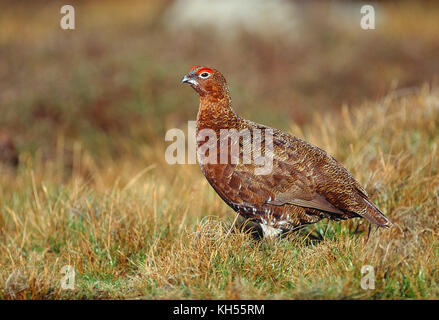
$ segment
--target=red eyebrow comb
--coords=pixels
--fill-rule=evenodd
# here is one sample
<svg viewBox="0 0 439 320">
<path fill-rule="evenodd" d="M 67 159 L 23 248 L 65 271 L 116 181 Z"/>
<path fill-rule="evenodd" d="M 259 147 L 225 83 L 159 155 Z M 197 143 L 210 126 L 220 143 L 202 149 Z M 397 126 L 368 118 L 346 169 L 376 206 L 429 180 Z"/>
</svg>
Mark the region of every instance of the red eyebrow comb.
<svg viewBox="0 0 439 320">
<path fill-rule="evenodd" d="M 213 73 L 213 70 L 209 68 L 205 67 L 197 71 L 197 74 L 202 74 L 200 73 L 206 72 Z"/>
<path fill-rule="evenodd" d="M 195 65 L 190 68 L 190 72 L 199 67 L 198 65 Z"/>
</svg>

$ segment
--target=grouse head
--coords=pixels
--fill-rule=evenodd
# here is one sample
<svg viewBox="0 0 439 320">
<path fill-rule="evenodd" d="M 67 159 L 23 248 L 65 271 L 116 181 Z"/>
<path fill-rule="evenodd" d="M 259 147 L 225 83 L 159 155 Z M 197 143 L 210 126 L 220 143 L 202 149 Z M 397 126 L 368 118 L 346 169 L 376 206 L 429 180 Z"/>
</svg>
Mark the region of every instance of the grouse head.
<svg viewBox="0 0 439 320">
<path fill-rule="evenodd" d="M 190 84 L 193 89 L 198 93 L 201 98 L 206 97 L 213 99 L 221 100 L 229 96 L 229 92 L 226 81 L 223 75 L 218 71 L 214 69 L 206 67 L 198 66 L 193 66 L 187 74 L 182 78 L 181 83 L 186 83 Z"/>
</svg>

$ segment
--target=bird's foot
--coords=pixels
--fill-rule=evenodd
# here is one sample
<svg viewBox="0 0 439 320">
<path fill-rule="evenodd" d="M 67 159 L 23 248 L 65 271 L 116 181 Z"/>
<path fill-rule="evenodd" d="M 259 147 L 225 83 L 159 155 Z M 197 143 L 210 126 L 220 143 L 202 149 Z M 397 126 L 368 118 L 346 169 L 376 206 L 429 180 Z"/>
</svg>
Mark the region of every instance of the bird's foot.
<svg viewBox="0 0 439 320">
<path fill-rule="evenodd" d="M 278 239 L 282 232 L 282 230 L 262 223 L 260 225 L 262 229 L 264 236 L 264 238 L 271 240 L 275 240 Z"/>
</svg>

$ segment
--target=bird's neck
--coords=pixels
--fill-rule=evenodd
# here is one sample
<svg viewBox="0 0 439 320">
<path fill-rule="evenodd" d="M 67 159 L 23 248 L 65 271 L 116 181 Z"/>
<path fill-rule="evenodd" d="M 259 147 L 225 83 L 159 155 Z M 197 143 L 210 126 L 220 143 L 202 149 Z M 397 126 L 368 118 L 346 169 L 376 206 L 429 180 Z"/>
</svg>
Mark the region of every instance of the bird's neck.
<svg viewBox="0 0 439 320">
<path fill-rule="evenodd" d="M 197 128 L 198 130 L 207 128 L 217 130 L 217 129 L 226 128 L 230 127 L 231 124 L 235 122 L 238 117 L 231 107 L 231 99 L 228 93 L 220 97 L 208 95 L 200 97 L 200 104 L 198 113 L 197 118 Z"/>
</svg>

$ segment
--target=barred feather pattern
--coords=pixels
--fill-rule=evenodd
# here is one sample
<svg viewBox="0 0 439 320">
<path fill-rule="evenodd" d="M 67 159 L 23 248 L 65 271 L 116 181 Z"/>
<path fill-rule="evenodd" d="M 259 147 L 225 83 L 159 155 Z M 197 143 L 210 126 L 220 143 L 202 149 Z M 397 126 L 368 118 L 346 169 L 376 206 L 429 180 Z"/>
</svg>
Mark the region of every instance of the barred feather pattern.
<svg viewBox="0 0 439 320">
<path fill-rule="evenodd" d="M 216 134 L 216 163 L 200 161 L 201 170 L 208 181 L 222 199 L 234 210 L 245 218 L 282 232 L 291 230 L 306 224 L 315 223 L 322 219 L 342 220 L 361 216 L 379 227 L 388 227 L 392 224 L 384 215 L 369 199 L 366 191 L 340 163 L 323 150 L 299 138 L 282 131 L 249 121 L 240 117 L 233 111 L 230 94 L 224 76 L 215 69 L 195 66 L 181 81 L 189 83 L 201 97 L 197 119 L 197 135 L 204 129 L 214 130 Z M 257 164 L 253 162 L 245 164 L 241 161 L 235 164 L 230 161 L 220 164 L 220 154 L 226 152 L 230 156 L 231 147 L 229 143 L 221 143 L 220 129 L 235 129 L 239 131 L 248 129 L 251 134 L 257 129 L 262 131 L 273 130 L 273 147 L 272 151 L 273 167 L 269 174 L 255 175 Z M 253 147 L 244 139 L 239 139 L 240 158 L 244 150 Z M 259 152 L 263 154 L 270 151 L 265 148 L 265 139 L 263 135 Z M 201 152 L 204 141 L 198 141 L 197 150 Z"/>
</svg>

